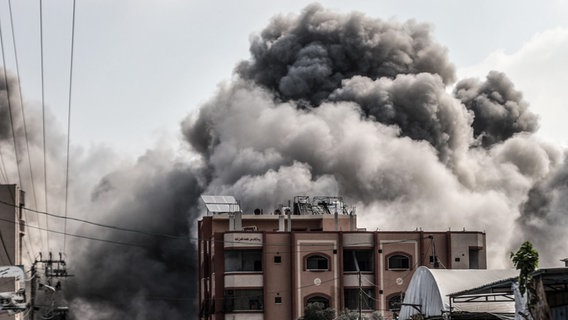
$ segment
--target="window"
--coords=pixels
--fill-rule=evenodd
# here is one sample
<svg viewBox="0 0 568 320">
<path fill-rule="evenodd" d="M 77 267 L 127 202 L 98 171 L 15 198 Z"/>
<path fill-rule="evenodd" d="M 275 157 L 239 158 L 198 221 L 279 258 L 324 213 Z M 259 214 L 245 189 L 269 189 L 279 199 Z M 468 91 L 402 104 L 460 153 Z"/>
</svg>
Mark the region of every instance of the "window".
<svg viewBox="0 0 568 320">
<path fill-rule="evenodd" d="M 330 306 L 329 300 L 327 297 L 318 295 L 314 295 L 316 296 L 309 297 L 306 301 L 306 305 L 312 303 L 320 303 L 322 304 L 324 309 L 329 308 Z"/>
<path fill-rule="evenodd" d="M 274 256 L 274 263 L 281 263 L 282 259 L 281 260 L 281 256 L 277 255 L 278 256 Z"/>
<path fill-rule="evenodd" d="M 388 258 L 388 269 L 391 270 L 406 270 L 410 269 L 410 259 L 408 256 L 400 254 L 396 254 L 389 257 Z"/>
<path fill-rule="evenodd" d="M 239 289 L 237 290 L 225 290 L 225 312 L 244 311 L 250 311 L 263 310 L 263 289 Z"/>
<path fill-rule="evenodd" d="M 343 261 L 344 271 L 349 272 L 354 272 L 359 271 L 366 272 L 370 272 L 374 271 L 374 255 L 373 250 L 344 250 Z"/>
<path fill-rule="evenodd" d="M 262 250 L 229 250 L 225 252 L 225 272 L 262 272 Z"/>
<path fill-rule="evenodd" d="M 306 260 L 306 270 L 313 271 L 320 271 L 325 270 L 325 271 L 329 270 L 329 267 L 328 258 L 324 256 L 320 255 L 310 255 Z"/>
<path fill-rule="evenodd" d="M 404 299 L 404 295 L 403 293 L 399 293 L 391 296 L 387 298 L 389 311 L 399 311 L 401 308 L 401 304 Z"/>
<path fill-rule="evenodd" d="M 278 296 L 276 297 L 275 298 L 275 304 L 281 304 L 282 302 L 282 297 Z"/>
<path fill-rule="evenodd" d="M 357 288 L 355 289 L 344 289 L 344 304 L 346 309 L 353 310 L 359 310 L 359 300 L 361 297 L 361 306 L 362 310 L 375 310 L 375 297 L 373 288 L 362 288 L 361 291 Z"/>
</svg>

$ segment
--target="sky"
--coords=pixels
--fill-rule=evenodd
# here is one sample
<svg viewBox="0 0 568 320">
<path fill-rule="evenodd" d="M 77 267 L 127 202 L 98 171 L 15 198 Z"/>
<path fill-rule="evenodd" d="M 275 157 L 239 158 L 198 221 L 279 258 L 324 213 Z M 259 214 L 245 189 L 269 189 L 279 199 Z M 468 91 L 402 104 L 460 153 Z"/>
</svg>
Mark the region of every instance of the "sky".
<svg viewBox="0 0 568 320">
<path fill-rule="evenodd" d="M 146 234 L 114 230 L 75 220 L 62 227 L 62 220 L 37 214 L 28 218 L 28 226 L 72 233 L 97 239 L 73 238 L 69 251 L 77 275 L 69 297 L 79 319 L 122 319 L 134 315 L 185 319 L 194 306 L 164 300 L 156 307 L 154 296 L 196 298 L 179 279 L 196 279 L 195 246 L 176 237 L 195 237 L 195 224 L 201 215 L 200 194 L 230 194 L 242 201 L 244 209 L 256 204 L 269 213 L 276 203 L 305 191 L 314 194 L 341 194 L 355 202 L 360 225 L 373 229 L 478 230 L 487 232 L 489 268 L 510 267 L 509 252 L 527 238 L 534 242 L 548 266 L 566 257 L 568 180 L 566 112 L 568 69 L 568 1 L 550 1 L 545 5 L 527 1 L 321 1 L 321 7 L 306 1 L 279 1 L 77 0 L 71 104 L 69 108 L 72 1 L 43 1 L 44 92 L 47 154 L 43 153 L 41 126 L 42 87 L 39 1 L 22 0 L 11 1 L 21 89 L 30 130 L 28 158 L 19 159 L 30 207 L 61 214 L 68 207 L 62 200 L 70 184 L 70 216 L 102 224 L 143 230 Z M 0 15 L 8 83 L 15 83 L 16 65 L 7 0 L 0 0 Z M 3 161 L 16 163 L 8 128 L 17 127 L 19 148 L 23 148 L 22 125 L 0 117 L 0 144 Z M 66 242 L 61 233 L 30 233 L 30 243 L 44 250 L 65 250 Z M 70 125 L 70 183 L 64 182 L 68 118 Z M 0 114 L 6 115 L 6 94 L 0 91 Z M 304 16 L 314 19 L 317 32 L 310 31 Z M 359 32 L 352 36 L 350 21 L 356 21 Z M 25 247 L 30 260 L 38 252 Z M 7 173 L 15 181 L 17 169 Z M 122 286 L 108 293 L 118 280 Z M 175 237 L 148 237 L 148 233 Z M 380 55 L 394 47 L 394 54 Z M 270 38 L 281 31 L 286 36 Z M 146 265 L 133 271 L 131 265 Z M 405 23 L 412 18 L 420 24 Z"/>
<path fill-rule="evenodd" d="M 58 152 L 53 164 L 62 178 L 65 157 L 63 143 L 69 119 L 71 155 L 81 157 L 72 171 L 81 173 L 82 179 L 93 183 L 84 189 L 72 188 L 76 193 L 85 192 L 78 198 L 86 198 L 104 174 L 143 157 L 147 150 L 166 148 L 177 150 L 188 149 L 181 124 L 216 97 L 223 95 L 223 89 L 235 81 L 235 69 L 239 62 L 250 59 L 250 43 L 270 22 L 275 15 L 298 15 L 311 1 L 156 1 L 144 0 L 114 1 L 107 0 L 77 1 L 76 11 L 71 102 L 69 107 L 72 16 L 73 1 L 43 2 L 43 25 L 44 99 L 48 132 L 56 132 L 55 137 L 46 139 L 47 148 L 57 144 Z M 370 18 L 403 23 L 409 19 L 428 24 L 434 41 L 445 48 L 449 62 L 456 66 L 457 82 L 447 84 L 446 91 L 452 92 L 454 84 L 465 78 L 476 77 L 483 80 L 491 69 L 504 72 L 539 119 L 539 129 L 534 136 L 561 149 L 568 145 L 568 129 L 566 125 L 568 92 L 564 87 L 568 80 L 568 1 L 558 0 L 543 5 L 528 1 L 430 1 L 321 1 L 322 6 L 340 14 L 359 12 Z M 8 0 L 0 0 L 0 15 L 4 48 L 4 61 L 10 73 L 15 74 L 16 68 L 13 40 L 16 44 L 21 91 L 32 118 L 39 119 L 42 101 L 42 82 L 39 2 L 30 0 L 12 1 L 13 30 L 10 24 Z M 60 204 L 52 209 L 62 213 L 63 208 Z"/>
<path fill-rule="evenodd" d="M 231 78 L 233 69 L 238 62 L 249 57 L 249 38 L 260 31 L 274 15 L 300 12 L 310 1 L 192 1 L 170 0 L 164 1 L 134 0 L 124 1 L 77 1 L 71 113 L 71 145 L 88 150 L 94 146 L 107 146 L 129 156 L 137 157 L 148 147 L 177 139 L 181 119 L 213 95 L 220 83 Z M 531 105 L 531 109 L 541 117 L 540 135 L 557 144 L 566 145 L 566 129 L 562 121 L 566 115 L 567 94 L 562 85 L 566 80 L 568 68 L 564 53 L 568 50 L 568 1 L 556 0 L 544 4 L 531 1 L 485 1 L 322 1 L 322 5 L 339 12 L 360 11 L 371 17 L 404 21 L 410 19 L 431 24 L 436 41 L 447 48 L 450 60 L 455 64 L 459 77 L 484 76 L 492 69 L 506 72 Z M 67 127 L 68 107 L 72 0 L 43 3 L 45 106 L 56 114 L 53 126 Z M 39 1 L 11 1 L 23 94 L 29 103 L 41 104 Z M 0 16 L 4 32 L 10 31 L 7 0 L 0 1 Z M 14 71 L 15 62 L 10 39 L 6 38 L 6 64 Z"/>
</svg>

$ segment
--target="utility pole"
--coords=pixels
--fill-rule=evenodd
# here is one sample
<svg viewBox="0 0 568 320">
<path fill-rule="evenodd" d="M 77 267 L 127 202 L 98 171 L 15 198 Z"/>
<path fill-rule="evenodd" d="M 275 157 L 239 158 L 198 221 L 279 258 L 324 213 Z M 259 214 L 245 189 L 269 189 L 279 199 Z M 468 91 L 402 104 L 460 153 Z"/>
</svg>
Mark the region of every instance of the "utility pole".
<svg viewBox="0 0 568 320">
<path fill-rule="evenodd" d="M 429 237 L 431 240 L 432 249 L 433 253 L 433 268 L 437 269 L 438 267 L 439 269 L 439 262 L 438 258 L 436 254 L 436 250 L 435 243 L 433 235 L 429 235 Z"/>
<path fill-rule="evenodd" d="M 362 285 L 361 272 L 362 271 L 358 270 L 358 274 L 359 290 L 358 313 L 359 311 L 358 319 L 361 320 L 362 320 L 362 293 L 363 295 L 362 289 Z"/>
<path fill-rule="evenodd" d="M 60 301 L 56 301 L 56 293 L 62 289 L 62 285 L 61 280 L 71 276 L 67 273 L 66 264 L 60 252 L 59 259 L 53 259 L 51 251 L 48 259 L 44 259 L 40 253 L 40 259 L 33 262 L 31 270 L 32 271 L 31 294 L 30 303 L 31 301 L 30 319 L 35 320 L 36 312 L 48 306 L 47 310 L 42 310 L 41 319 L 63 320 L 67 319 L 68 307 L 59 305 Z M 49 304 L 42 303 L 38 303 L 37 289 L 43 290 L 45 294 L 42 300 L 49 301 Z M 38 263 L 44 271 L 42 276 L 38 271 Z"/>
<path fill-rule="evenodd" d="M 34 261 L 31 268 L 31 288 L 30 301 L 30 318 L 28 319 L 35 320 L 35 306 L 36 286 L 36 266 L 35 268 L 36 262 Z"/>
</svg>

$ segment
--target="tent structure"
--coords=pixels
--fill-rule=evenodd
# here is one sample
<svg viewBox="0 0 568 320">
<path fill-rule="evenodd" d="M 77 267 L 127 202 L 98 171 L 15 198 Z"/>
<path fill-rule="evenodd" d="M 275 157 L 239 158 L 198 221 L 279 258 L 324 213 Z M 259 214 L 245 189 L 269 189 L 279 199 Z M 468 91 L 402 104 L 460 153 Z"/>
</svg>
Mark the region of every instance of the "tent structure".
<svg viewBox="0 0 568 320">
<path fill-rule="evenodd" d="M 451 310 L 453 319 L 455 314 L 470 314 L 469 319 L 474 314 L 489 314 L 498 319 L 506 319 L 514 315 L 515 309 L 514 298 L 508 298 L 501 294 L 506 299 L 497 299 L 498 294 L 486 294 L 484 301 L 463 299 L 458 301 L 451 302 L 450 295 L 475 288 L 492 287 L 500 287 L 491 285 L 502 283 L 508 286 L 507 291 L 510 291 L 510 285 L 518 276 L 518 270 L 474 270 L 468 269 L 462 270 L 430 269 L 426 267 L 419 267 L 414 274 L 407 289 L 399 317 L 402 320 L 410 319 L 412 315 L 420 313 L 426 318 L 441 318 Z"/>
</svg>

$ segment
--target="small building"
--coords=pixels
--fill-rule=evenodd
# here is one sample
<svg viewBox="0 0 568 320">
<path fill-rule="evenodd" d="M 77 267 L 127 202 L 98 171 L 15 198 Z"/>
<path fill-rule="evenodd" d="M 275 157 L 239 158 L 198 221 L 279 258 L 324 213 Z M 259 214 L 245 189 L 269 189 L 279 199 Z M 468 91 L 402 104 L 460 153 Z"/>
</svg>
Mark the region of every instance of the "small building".
<svg viewBox="0 0 568 320">
<path fill-rule="evenodd" d="M 303 315 L 304 307 L 311 302 L 320 302 L 338 311 L 360 309 L 364 315 L 379 311 L 387 320 L 396 317 L 412 276 L 419 267 L 458 269 L 486 269 L 486 242 L 484 233 L 475 231 L 368 231 L 358 228 L 354 211 L 347 207 L 340 197 L 314 197 L 298 196 L 287 206 L 277 206 L 271 213 L 260 209 L 247 213 L 242 212 L 239 203 L 232 197 L 202 196 L 209 212 L 198 223 L 199 281 L 199 319 L 259 320 L 264 319 L 297 319 Z"/>
<path fill-rule="evenodd" d="M 408 288 L 399 319 L 404 320 L 410 319 L 412 315 L 420 313 L 425 319 L 473 319 L 488 320 L 511 319 L 525 319 L 519 313 L 527 313 L 526 306 L 526 297 L 522 297 L 517 288 L 519 270 L 432 270 L 421 266 L 415 273 Z M 564 320 L 568 318 L 568 268 L 541 268 L 532 273 L 538 303 L 533 309 L 534 319 L 545 320 Z"/>
<path fill-rule="evenodd" d="M 464 270 L 430 269 L 426 267 L 418 267 L 411 280 L 405 296 L 399 318 L 404 320 L 409 319 L 415 314 L 420 314 L 427 319 L 442 319 L 451 312 L 452 319 L 511 319 L 515 312 L 515 301 L 512 295 L 511 284 L 518 276 L 518 270 Z M 501 289 L 487 292 L 486 287 L 497 288 Z M 483 294 L 473 295 L 481 290 Z"/>
<path fill-rule="evenodd" d="M 0 293 L 6 293 L 3 295 L 9 297 L 11 292 L 16 292 L 24 287 L 22 278 L 24 273 L 22 265 L 22 246 L 25 229 L 25 224 L 22 213 L 22 209 L 25 204 L 25 193 L 16 185 L 8 185 L 2 184 L 0 187 L 0 240 L 2 243 L 2 248 L 0 251 L 0 265 L 2 274 L 13 274 L 12 270 L 22 269 L 21 276 L 17 276 L 6 278 L 2 278 L 0 284 Z M 0 301 L 0 320 L 7 319 L 23 319 L 24 315 L 22 312 L 13 314 L 14 308 L 9 299 L 2 297 L 0 299 L 5 301 Z"/>
</svg>

